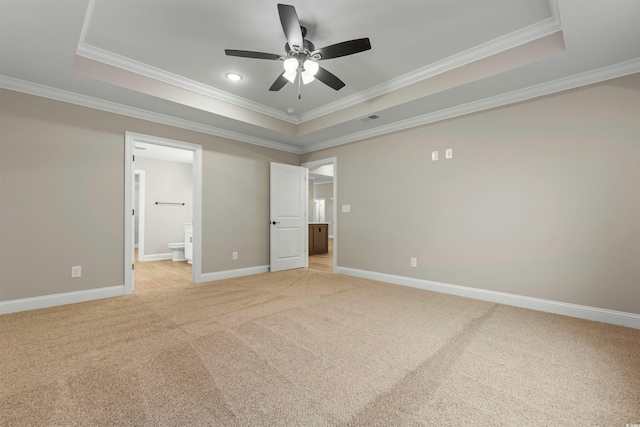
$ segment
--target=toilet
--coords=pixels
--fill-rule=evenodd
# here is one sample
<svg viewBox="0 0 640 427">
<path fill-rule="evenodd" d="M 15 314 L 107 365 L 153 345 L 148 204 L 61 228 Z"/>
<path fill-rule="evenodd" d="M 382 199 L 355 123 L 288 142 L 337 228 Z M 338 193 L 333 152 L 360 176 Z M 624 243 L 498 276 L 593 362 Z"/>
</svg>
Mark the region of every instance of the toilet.
<svg viewBox="0 0 640 427">
<path fill-rule="evenodd" d="M 186 260 L 184 251 L 185 247 L 185 243 L 184 242 L 181 242 L 177 243 L 169 243 L 168 246 L 170 250 L 171 250 L 173 254 L 172 257 L 172 261 L 184 261 Z"/>
</svg>

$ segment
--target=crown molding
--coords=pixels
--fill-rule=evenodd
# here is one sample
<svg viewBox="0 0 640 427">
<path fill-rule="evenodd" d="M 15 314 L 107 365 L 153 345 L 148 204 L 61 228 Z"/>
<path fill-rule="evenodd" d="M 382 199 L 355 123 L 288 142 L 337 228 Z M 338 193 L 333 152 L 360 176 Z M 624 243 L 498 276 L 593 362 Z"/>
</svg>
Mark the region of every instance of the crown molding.
<svg viewBox="0 0 640 427">
<path fill-rule="evenodd" d="M 232 94 L 198 82 L 114 53 L 85 43 L 81 42 L 77 49 L 76 54 L 80 56 L 112 66 L 184 89 L 240 107 L 266 115 L 289 123 L 296 124 L 299 122 L 297 118 L 279 110 L 236 96 Z"/>
<path fill-rule="evenodd" d="M 16 91 L 109 112 L 211 135 L 296 154 L 304 154 L 390 133 L 395 132 L 473 113 L 589 85 L 640 72 L 640 57 L 625 62 L 518 90 L 405 120 L 309 145 L 301 148 L 265 139 L 259 138 L 153 112 L 70 92 L 0 75 L 0 88 Z"/>
<path fill-rule="evenodd" d="M 244 108 L 294 124 L 299 122 L 298 118 L 276 109 L 236 96 L 232 94 L 198 82 L 114 53 L 94 46 L 86 42 L 86 38 L 92 19 L 96 0 L 90 0 L 85 15 L 76 54 L 92 60 L 100 62 L 173 85 L 190 91 Z"/>
<path fill-rule="evenodd" d="M 366 90 L 298 116 L 292 116 L 279 110 L 263 105 L 215 88 L 94 46 L 87 43 L 85 38 L 92 18 L 95 0 L 90 0 L 83 26 L 76 54 L 81 56 L 176 86 L 293 124 L 297 125 L 358 104 L 417 82 L 530 42 L 561 30 L 557 0 L 548 0 L 552 17 L 475 47 Z"/>
<path fill-rule="evenodd" d="M 417 82 L 468 64 L 514 48 L 557 32 L 562 30 L 558 9 L 557 0 L 549 0 L 552 17 L 500 37 L 434 63 L 369 89 L 350 96 L 306 113 L 300 116 L 300 123 L 312 120 L 345 108 L 350 107 Z"/>
<path fill-rule="evenodd" d="M 80 36 L 76 54 L 92 60 L 100 62 L 179 87 L 212 98 L 225 102 L 297 125 L 298 119 L 283 112 L 212 87 L 134 60 L 94 46 L 86 42 L 86 38 L 94 12 L 95 0 L 90 0 L 87 9 Z"/>
<path fill-rule="evenodd" d="M 0 75 L 0 88 L 11 90 L 86 107 L 175 127 L 229 139 L 296 154 L 301 154 L 301 150 L 297 147 L 273 141 L 194 122 L 121 104 L 46 86 L 9 77 Z"/>
<path fill-rule="evenodd" d="M 308 153 L 370 138 L 461 116 L 552 94 L 589 85 L 616 78 L 640 72 L 640 57 L 622 63 L 578 74 L 568 77 L 495 96 L 401 121 L 318 143 L 308 145 L 302 148 L 302 154 Z"/>
</svg>

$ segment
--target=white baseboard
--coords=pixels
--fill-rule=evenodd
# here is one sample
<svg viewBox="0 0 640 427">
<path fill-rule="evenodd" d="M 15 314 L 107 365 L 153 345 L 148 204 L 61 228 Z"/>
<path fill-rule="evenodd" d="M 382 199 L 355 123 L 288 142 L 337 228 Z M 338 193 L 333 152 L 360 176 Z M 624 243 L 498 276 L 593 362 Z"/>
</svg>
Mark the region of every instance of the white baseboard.
<svg viewBox="0 0 640 427">
<path fill-rule="evenodd" d="M 124 284 L 118 286 L 114 286 L 88 290 L 71 292 L 49 295 L 19 299 L 0 302 L 0 314 L 4 314 L 29 310 L 51 307 L 55 306 L 82 302 L 99 299 L 114 297 L 124 295 Z"/>
<path fill-rule="evenodd" d="M 337 267 L 333 270 L 337 273 L 394 284 L 464 297 L 524 308 L 545 312 L 639 329 L 640 329 L 640 315 L 636 314 L 549 300 L 462 286 L 369 271 L 342 267 Z"/>
<path fill-rule="evenodd" d="M 172 253 L 164 253 L 160 254 L 155 254 L 143 255 L 138 257 L 138 261 L 142 262 L 149 261 L 154 261 L 172 259 Z"/>
<path fill-rule="evenodd" d="M 636 314 L 530 297 L 419 279 L 343 267 L 334 267 L 336 273 L 431 291 L 513 306 L 519 307 L 578 318 L 640 329 L 640 315 Z M 0 302 L 0 314 L 4 314 L 113 297 L 124 295 L 124 285 L 42 296 L 12 300 Z M 269 272 L 269 265 L 201 274 L 199 283 L 257 274 Z"/>
<path fill-rule="evenodd" d="M 258 266 L 246 268 L 230 270 L 222 271 L 220 272 L 206 273 L 201 274 L 199 278 L 198 283 L 206 282 L 232 278 L 251 275 L 259 274 L 269 272 L 269 265 L 263 266 Z"/>
<path fill-rule="evenodd" d="M 34 297 L 0 302 L 0 314 L 6 314 L 16 312 L 82 302 L 125 295 L 125 289 L 124 285 L 116 286 L 87 290 Z M 201 274 L 196 283 L 200 283 L 269 272 L 269 265 L 238 269 L 219 272 Z M 172 259 L 172 254 L 168 254 L 168 259 Z"/>
</svg>

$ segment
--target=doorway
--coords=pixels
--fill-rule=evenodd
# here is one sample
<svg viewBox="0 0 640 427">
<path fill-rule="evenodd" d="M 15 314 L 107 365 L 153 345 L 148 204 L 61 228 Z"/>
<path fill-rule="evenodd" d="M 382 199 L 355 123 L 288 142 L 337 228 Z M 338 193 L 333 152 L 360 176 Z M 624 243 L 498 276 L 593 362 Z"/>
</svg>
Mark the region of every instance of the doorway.
<svg viewBox="0 0 640 427">
<path fill-rule="evenodd" d="M 132 293 L 134 289 L 135 265 L 136 251 L 143 256 L 145 261 L 156 259 L 167 259 L 168 246 L 165 253 L 156 255 L 150 254 L 146 251 L 144 235 L 149 233 L 149 224 L 145 225 L 143 217 L 145 209 L 141 202 L 136 215 L 136 176 L 138 184 L 138 200 L 142 202 L 145 197 L 145 181 L 148 185 L 149 175 L 136 170 L 135 155 L 140 161 L 141 146 L 153 151 L 190 156 L 192 165 L 192 184 L 189 207 L 191 211 L 192 237 L 192 264 L 188 267 L 189 271 L 188 275 L 189 283 L 196 283 L 200 281 L 201 273 L 201 217 L 202 195 L 202 149 L 200 145 L 129 132 L 125 133 L 125 246 L 124 250 L 125 260 L 124 266 L 125 280 L 125 294 Z M 187 203 L 180 200 L 157 200 L 156 204 L 163 209 L 163 214 L 172 213 L 171 209 L 177 209 L 186 208 Z M 138 234 L 138 249 L 134 248 L 136 230 Z M 183 240 L 185 234 L 181 234 L 182 237 L 176 237 L 174 241 L 179 242 Z M 171 266 L 172 260 L 168 259 L 165 263 Z M 186 227 L 180 222 L 176 227 Z M 163 243 L 161 253 L 167 245 Z M 134 225 L 137 218 L 139 226 Z M 185 269 L 183 268 L 183 278 Z"/>
<path fill-rule="evenodd" d="M 328 230 L 328 253 L 309 255 L 308 260 L 309 268 L 313 268 L 328 271 L 334 271 L 337 264 L 338 235 L 337 212 L 337 158 L 333 157 L 316 161 L 304 163 L 301 165 L 309 170 L 309 183 L 308 210 L 310 214 L 308 220 L 310 224 L 316 223 L 327 224 Z"/>
</svg>

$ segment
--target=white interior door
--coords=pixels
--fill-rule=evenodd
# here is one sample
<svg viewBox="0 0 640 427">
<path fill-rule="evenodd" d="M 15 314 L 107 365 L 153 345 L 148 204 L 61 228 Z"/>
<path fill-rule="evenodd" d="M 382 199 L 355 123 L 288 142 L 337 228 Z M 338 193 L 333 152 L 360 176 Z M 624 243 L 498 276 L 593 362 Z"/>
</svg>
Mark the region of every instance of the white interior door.
<svg viewBox="0 0 640 427">
<path fill-rule="evenodd" d="M 306 213 L 307 209 L 307 195 L 308 189 L 307 184 L 308 168 L 276 163 L 271 163 L 270 188 L 270 266 L 271 272 L 306 267 L 308 262 L 307 253 L 307 238 L 308 230 Z"/>
</svg>

